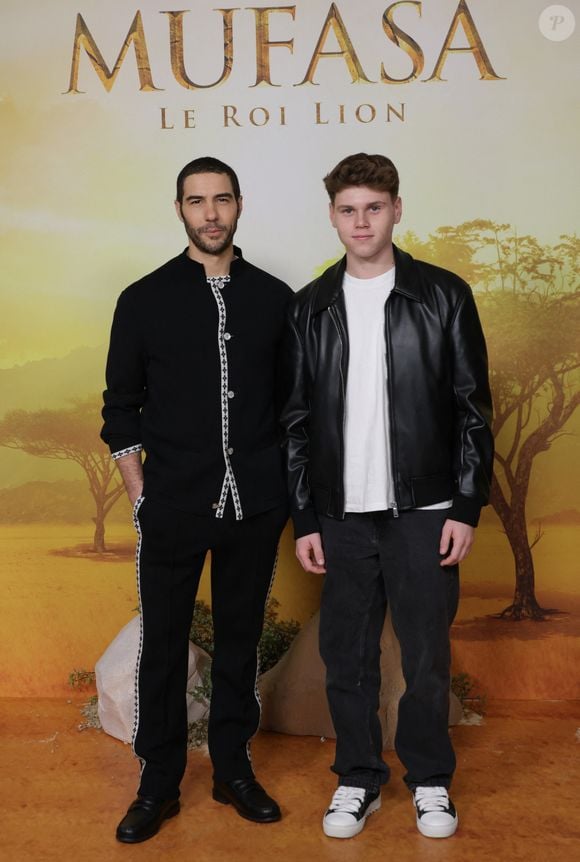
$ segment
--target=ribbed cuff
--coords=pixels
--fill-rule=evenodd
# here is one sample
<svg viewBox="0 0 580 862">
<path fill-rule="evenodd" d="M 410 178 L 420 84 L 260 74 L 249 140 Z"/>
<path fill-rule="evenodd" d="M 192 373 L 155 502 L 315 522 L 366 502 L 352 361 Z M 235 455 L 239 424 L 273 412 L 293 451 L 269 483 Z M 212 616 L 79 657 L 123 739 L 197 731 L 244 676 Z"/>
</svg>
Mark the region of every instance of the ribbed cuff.
<svg viewBox="0 0 580 862">
<path fill-rule="evenodd" d="M 482 505 L 480 501 L 466 496 L 456 495 L 453 499 L 453 505 L 448 511 L 448 518 L 464 523 L 474 527 L 478 526 Z"/>
<path fill-rule="evenodd" d="M 291 515 L 294 527 L 294 536 L 296 540 L 303 536 L 315 533 L 320 533 L 321 529 L 314 508 L 311 506 L 301 510 L 294 510 Z"/>
</svg>

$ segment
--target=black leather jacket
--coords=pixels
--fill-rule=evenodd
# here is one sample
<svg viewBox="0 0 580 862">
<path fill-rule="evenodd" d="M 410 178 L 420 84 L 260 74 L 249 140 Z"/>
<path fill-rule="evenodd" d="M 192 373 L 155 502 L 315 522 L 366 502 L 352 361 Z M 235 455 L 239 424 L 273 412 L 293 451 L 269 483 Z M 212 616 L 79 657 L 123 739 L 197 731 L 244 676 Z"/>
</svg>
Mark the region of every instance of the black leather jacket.
<svg viewBox="0 0 580 862">
<path fill-rule="evenodd" d="M 490 427 L 492 412 L 485 341 L 470 287 L 454 273 L 415 259 L 395 247 L 396 283 L 385 305 L 385 333 L 392 458 L 396 503 L 395 511 L 430 505 L 450 498 L 454 501 L 448 517 L 477 526 L 481 507 L 488 501 L 493 459 L 493 441 Z M 344 518 L 344 414 L 349 348 L 342 282 L 346 264 L 345 257 L 296 294 L 290 306 L 285 354 L 287 397 L 282 413 L 292 513 L 297 537 L 319 530 L 316 512 L 337 518 Z"/>
</svg>

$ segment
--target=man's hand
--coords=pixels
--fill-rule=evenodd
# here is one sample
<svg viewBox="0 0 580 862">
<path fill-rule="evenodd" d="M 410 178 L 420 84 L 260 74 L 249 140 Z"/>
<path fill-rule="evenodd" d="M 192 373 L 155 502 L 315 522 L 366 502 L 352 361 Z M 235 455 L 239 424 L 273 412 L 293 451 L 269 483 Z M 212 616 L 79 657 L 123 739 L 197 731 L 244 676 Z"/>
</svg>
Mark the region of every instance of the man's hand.
<svg viewBox="0 0 580 862">
<path fill-rule="evenodd" d="M 296 555 L 302 566 L 305 571 L 318 574 L 326 573 L 325 562 L 320 533 L 313 533 L 302 537 L 296 540 Z"/>
<path fill-rule="evenodd" d="M 475 535 L 475 529 L 471 526 L 467 524 L 453 520 L 447 519 L 444 524 L 442 531 L 439 550 L 440 554 L 447 555 L 440 563 L 441 566 L 448 566 L 455 565 L 465 559 L 469 552 L 474 541 Z"/>
<path fill-rule="evenodd" d="M 143 471 L 141 457 L 141 452 L 130 453 L 121 457 L 116 460 L 116 464 L 121 474 L 131 506 L 134 508 L 136 501 L 142 494 L 144 482 L 143 477 Z"/>
<path fill-rule="evenodd" d="M 129 495 L 129 499 L 131 507 L 134 508 L 138 499 L 142 496 L 143 484 L 141 484 L 140 488 L 136 488 L 132 490 L 131 494 Z"/>
</svg>

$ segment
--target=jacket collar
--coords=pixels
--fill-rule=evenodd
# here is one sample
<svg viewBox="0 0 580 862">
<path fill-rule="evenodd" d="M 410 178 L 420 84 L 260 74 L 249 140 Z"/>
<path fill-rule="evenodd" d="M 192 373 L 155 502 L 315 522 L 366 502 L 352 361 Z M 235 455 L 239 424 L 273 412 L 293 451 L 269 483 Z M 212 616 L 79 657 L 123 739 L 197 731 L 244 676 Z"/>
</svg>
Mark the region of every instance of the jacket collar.
<svg viewBox="0 0 580 862">
<path fill-rule="evenodd" d="M 192 259 L 188 255 L 188 248 L 186 247 L 180 257 L 185 267 L 187 267 L 189 272 L 193 272 L 199 277 L 205 279 L 206 275 L 204 266 L 200 263 Z M 238 274 L 245 265 L 245 261 L 243 257 L 242 250 L 238 247 L 234 245 L 234 252 L 235 256 L 230 265 L 230 274 L 233 275 Z"/>
<path fill-rule="evenodd" d="M 420 302 L 424 301 L 420 275 L 412 256 L 406 252 L 393 245 L 396 271 L 394 291 L 405 296 L 409 299 Z M 324 271 L 318 280 L 318 288 L 314 304 L 313 313 L 315 314 L 336 303 L 342 292 L 343 279 L 346 268 L 346 254 L 344 257 Z"/>
</svg>

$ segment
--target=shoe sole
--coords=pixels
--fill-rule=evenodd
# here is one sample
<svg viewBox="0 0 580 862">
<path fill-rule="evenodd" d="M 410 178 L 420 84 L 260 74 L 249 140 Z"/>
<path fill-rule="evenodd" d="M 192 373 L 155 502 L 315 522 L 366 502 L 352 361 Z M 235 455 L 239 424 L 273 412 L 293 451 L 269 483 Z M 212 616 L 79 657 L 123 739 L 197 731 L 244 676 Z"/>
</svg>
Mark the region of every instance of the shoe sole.
<svg viewBox="0 0 580 862">
<path fill-rule="evenodd" d="M 456 832 L 458 825 L 458 818 L 456 817 L 453 822 L 446 826 L 430 826 L 424 823 L 417 817 L 416 821 L 418 830 L 423 836 L 431 838 L 447 838 L 452 836 Z"/>
<path fill-rule="evenodd" d="M 214 800 L 223 805 L 232 805 L 238 814 L 245 819 L 257 823 L 266 823 L 277 822 L 281 820 L 281 813 L 271 815 L 259 818 L 259 819 L 249 815 L 236 806 L 233 801 L 221 793 L 221 792 L 213 788 L 212 795 Z"/>
<path fill-rule="evenodd" d="M 323 817 L 323 831 L 326 836 L 341 839 L 353 837 L 361 832 L 364 828 L 367 817 L 376 811 L 381 807 L 380 795 L 377 799 L 370 803 L 362 819 L 349 826 L 342 826 L 327 824 Z"/>
<path fill-rule="evenodd" d="M 180 802 L 176 801 L 174 805 L 165 813 L 163 819 L 155 829 L 137 838 L 127 837 L 120 836 L 117 832 L 116 838 L 119 842 L 133 844 L 140 843 L 154 837 L 159 831 L 164 821 L 177 815 L 180 811 Z"/>
</svg>

